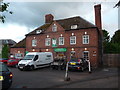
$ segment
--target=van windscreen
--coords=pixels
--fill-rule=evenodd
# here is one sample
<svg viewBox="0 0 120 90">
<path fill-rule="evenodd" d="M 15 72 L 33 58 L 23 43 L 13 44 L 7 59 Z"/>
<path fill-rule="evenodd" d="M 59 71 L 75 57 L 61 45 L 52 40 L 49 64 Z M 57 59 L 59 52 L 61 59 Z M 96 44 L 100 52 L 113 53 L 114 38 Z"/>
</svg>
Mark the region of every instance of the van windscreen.
<svg viewBox="0 0 120 90">
<path fill-rule="evenodd" d="M 22 59 L 25 60 L 32 60 L 34 56 L 35 55 L 27 55 Z"/>
</svg>

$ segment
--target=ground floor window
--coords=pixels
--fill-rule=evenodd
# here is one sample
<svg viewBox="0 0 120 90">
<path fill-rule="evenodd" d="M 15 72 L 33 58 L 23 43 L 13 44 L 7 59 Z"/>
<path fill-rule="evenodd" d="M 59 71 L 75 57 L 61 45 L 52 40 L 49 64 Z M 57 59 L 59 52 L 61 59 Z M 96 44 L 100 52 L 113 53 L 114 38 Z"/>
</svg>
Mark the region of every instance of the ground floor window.
<svg viewBox="0 0 120 90">
<path fill-rule="evenodd" d="M 89 60 L 89 51 L 83 51 L 83 57 L 85 60 Z"/>
<path fill-rule="evenodd" d="M 73 59 L 71 58 L 76 58 L 75 53 L 75 51 L 71 51 L 70 54 L 70 58 Z"/>
<path fill-rule="evenodd" d="M 23 54 L 21 53 L 16 53 L 15 55 L 15 59 L 16 58 L 20 59 L 23 58 Z"/>
<path fill-rule="evenodd" d="M 66 59 L 65 52 L 56 52 L 55 59 Z"/>
</svg>

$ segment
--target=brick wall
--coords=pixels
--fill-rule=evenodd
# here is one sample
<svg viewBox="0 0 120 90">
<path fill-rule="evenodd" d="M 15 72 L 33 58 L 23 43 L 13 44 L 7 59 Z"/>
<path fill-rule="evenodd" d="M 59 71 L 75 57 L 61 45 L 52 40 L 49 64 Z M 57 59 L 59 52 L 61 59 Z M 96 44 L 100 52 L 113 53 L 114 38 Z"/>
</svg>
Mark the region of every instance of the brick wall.
<svg viewBox="0 0 120 90">
<path fill-rule="evenodd" d="M 83 50 L 84 52 L 86 47 L 88 52 L 89 50 L 90 54 L 89 52 L 89 58 L 91 62 L 94 67 L 98 66 L 98 57 L 99 53 L 98 48 L 98 33 L 96 29 L 96 28 L 89 29 L 85 29 L 77 30 L 66 31 L 61 27 L 60 26 L 57 30 L 57 32 L 53 32 L 51 31 L 51 27 L 49 27 L 44 34 L 36 35 L 31 35 L 26 37 L 26 51 L 31 52 L 33 51 L 33 48 L 35 52 L 45 52 L 47 48 L 49 50 L 47 51 L 53 52 L 54 58 L 56 54 L 54 51 L 54 48 L 53 46 L 52 48 L 52 38 L 56 38 L 58 39 L 62 33 L 62 37 L 63 36 L 65 40 L 64 45 L 57 45 L 57 47 L 54 47 L 56 48 L 65 48 L 68 50 L 65 53 L 66 57 L 67 55 L 67 60 L 70 60 L 70 54 L 72 50 L 70 49 L 74 48 L 74 50 L 76 54 L 75 54 L 77 58 L 83 57 Z M 85 33 L 86 31 L 88 36 L 89 34 L 90 39 L 89 40 L 89 44 L 86 44 L 86 45 L 82 43 L 82 37 Z M 71 37 L 73 32 L 75 37 L 76 35 L 76 44 L 74 45 L 70 45 L 70 35 Z M 49 46 L 45 46 L 45 37 L 46 39 L 48 34 L 50 39 L 51 37 L 51 45 Z M 33 47 L 32 46 L 32 40 L 35 39 L 37 40 L 37 46 Z M 93 52 L 95 51 L 96 53 Z"/>
<path fill-rule="evenodd" d="M 15 54 L 21 53 L 23 58 L 25 54 L 25 48 L 10 48 L 10 55 L 13 55 L 15 58 Z"/>
</svg>

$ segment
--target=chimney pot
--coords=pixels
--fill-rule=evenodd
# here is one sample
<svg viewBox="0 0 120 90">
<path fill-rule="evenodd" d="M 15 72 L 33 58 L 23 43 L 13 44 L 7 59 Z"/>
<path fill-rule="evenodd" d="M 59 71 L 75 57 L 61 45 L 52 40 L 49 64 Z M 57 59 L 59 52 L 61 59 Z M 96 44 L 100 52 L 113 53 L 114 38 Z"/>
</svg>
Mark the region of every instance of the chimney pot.
<svg viewBox="0 0 120 90">
<path fill-rule="evenodd" d="M 48 14 L 46 15 L 45 16 L 45 23 L 51 23 L 53 21 L 54 17 L 52 14 Z"/>
</svg>

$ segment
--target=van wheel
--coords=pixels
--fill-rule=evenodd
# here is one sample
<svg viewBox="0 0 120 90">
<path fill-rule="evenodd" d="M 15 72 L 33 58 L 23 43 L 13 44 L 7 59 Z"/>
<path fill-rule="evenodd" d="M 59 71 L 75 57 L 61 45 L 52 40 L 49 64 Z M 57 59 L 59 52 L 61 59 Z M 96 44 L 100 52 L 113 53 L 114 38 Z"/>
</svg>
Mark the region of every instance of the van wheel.
<svg viewBox="0 0 120 90">
<path fill-rule="evenodd" d="M 30 66 L 30 70 L 34 70 L 34 66 L 32 66 L 34 65 Z"/>
<path fill-rule="evenodd" d="M 84 67 L 82 67 L 81 69 L 82 73 L 84 71 Z"/>
<path fill-rule="evenodd" d="M 15 65 L 15 68 L 18 68 L 18 65 Z"/>
</svg>

